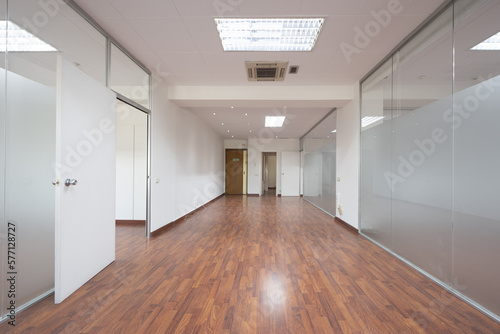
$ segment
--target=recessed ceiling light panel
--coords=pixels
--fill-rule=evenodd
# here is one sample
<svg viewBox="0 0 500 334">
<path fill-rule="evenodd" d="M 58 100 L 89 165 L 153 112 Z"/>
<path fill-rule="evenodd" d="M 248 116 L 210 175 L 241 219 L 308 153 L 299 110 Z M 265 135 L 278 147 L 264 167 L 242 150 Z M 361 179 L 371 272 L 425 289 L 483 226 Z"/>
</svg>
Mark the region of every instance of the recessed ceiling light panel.
<svg viewBox="0 0 500 334">
<path fill-rule="evenodd" d="M 500 50 L 500 32 L 499 32 L 482 42 L 472 48 L 471 50 L 493 51 Z"/>
<path fill-rule="evenodd" d="M 324 18 L 216 18 L 215 20 L 224 51 L 311 51 L 314 46 L 324 22 Z"/>
<path fill-rule="evenodd" d="M 286 117 L 284 116 L 266 116 L 265 119 L 265 127 L 282 127 Z"/>
<path fill-rule="evenodd" d="M 58 50 L 41 40 L 37 37 L 13 23 L 9 21 L 0 20 L 0 52 L 53 52 Z"/>
</svg>

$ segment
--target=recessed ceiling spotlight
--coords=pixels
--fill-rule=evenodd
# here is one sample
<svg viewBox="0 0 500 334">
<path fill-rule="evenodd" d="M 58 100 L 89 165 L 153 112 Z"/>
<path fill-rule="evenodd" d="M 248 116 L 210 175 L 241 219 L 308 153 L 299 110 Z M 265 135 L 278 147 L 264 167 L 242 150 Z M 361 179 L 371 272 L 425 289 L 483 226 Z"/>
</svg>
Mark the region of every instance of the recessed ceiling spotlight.
<svg viewBox="0 0 500 334">
<path fill-rule="evenodd" d="M 228 134 L 230 131 L 231 130 L 227 130 Z"/>
<path fill-rule="evenodd" d="M 248 116 L 248 113 L 245 113 L 245 116 Z"/>
<path fill-rule="evenodd" d="M 213 115 L 215 116 L 216 114 L 214 111 Z"/>
<path fill-rule="evenodd" d="M 234 106 L 229 107 L 232 109 L 234 109 Z"/>
<path fill-rule="evenodd" d="M 233 138 L 234 138 L 234 135 L 230 136 Z"/>
<path fill-rule="evenodd" d="M 251 133 L 252 133 L 252 130 L 248 131 Z"/>
<path fill-rule="evenodd" d="M 224 123 L 221 123 L 222 126 L 224 126 Z"/>
</svg>

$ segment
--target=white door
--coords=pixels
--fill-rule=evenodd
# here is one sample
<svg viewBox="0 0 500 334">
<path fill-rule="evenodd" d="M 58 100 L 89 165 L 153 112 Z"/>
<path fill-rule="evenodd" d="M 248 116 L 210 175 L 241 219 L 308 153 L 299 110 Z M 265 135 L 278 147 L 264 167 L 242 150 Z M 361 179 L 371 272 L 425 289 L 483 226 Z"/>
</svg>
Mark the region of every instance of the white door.
<svg viewBox="0 0 500 334">
<path fill-rule="evenodd" d="M 55 215 L 56 219 L 55 242 L 55 303 L 61 302 L 108 265 L 115 260 L 115 184 L 116 180 L 115 135 L 115 125 L 116 95 L 110 90 L 87 75 L 62 56 L 58 56 L 57 100 L 56 123 L 56 160 L 55 164 L 56 178 L 59 182 L 56 186 L 56 196 Z"/>
<path fill-rule="evenodd" d="M 300 152 L 282 152 L 281 161 L 281 169 L 282 173 L 281 180 L 281 196 L 300 196 Z"/>
</svg>

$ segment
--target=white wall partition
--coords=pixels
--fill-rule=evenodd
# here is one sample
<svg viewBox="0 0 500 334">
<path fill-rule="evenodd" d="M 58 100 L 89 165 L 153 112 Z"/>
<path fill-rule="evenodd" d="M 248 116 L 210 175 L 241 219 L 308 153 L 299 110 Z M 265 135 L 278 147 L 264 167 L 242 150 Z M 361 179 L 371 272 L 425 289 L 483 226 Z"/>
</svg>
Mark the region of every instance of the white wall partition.
<svg viewBox="0 0 500 334">
<path fill-rule="evenodd" d="M 500 121 L 498 110 L 500 102 L 500 59 L 495 51 L 473 50 L 475 46 L 500 31 L 500 2 L 459 0 L 451 5 L 401 48 L 362 83 L 361 134 L 361 168 L 360 221 L 362 233 L 414 265 L 491 316 L 500 319 L 500 266 L 496 265 L 500 247 L 500 196 L 498 192 L 500 185 L 500 151 L 497 125 Z"/>
<path fill-rule="evenodd" d="M 152 120 L 152 140 L 155 144 L 152 149 L 152 197 L 151 210 L 152 232 L 168 224 L 185 215 L 224 193 L 224 141 L 215 131 L 205 124 L 190 111 L 176 105 L 169 101 L 165 93 L 167 89 L 166 84 L 156 87 L 154 93 L 158 97 L 153 100 L 154 111 L 151 116 Z"/>
</svg>

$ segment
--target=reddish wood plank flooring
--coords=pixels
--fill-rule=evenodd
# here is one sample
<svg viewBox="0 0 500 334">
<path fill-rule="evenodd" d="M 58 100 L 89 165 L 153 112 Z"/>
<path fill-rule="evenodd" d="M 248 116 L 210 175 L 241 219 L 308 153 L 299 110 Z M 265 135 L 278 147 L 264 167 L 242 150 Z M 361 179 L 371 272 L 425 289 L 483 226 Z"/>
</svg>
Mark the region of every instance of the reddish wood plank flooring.
<svg viewBox="0 0 500 334">
<path fill-rule="evenodd" d="M 146 240 L 142 226 L 126 225 L 117 227 L 117 260 L 62 303 L 56 306 L 50 297 L 18 315 L 16 329 L 3 322 L 0 333 L 289 333 L 500 333 L 500 325 L 474 309 L 362 237 L 335 223 L 334 219 L 299 198 L 224 196 L 158 237 Z"/>
</svg>

